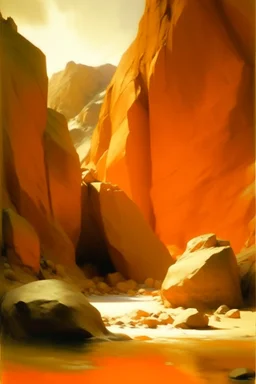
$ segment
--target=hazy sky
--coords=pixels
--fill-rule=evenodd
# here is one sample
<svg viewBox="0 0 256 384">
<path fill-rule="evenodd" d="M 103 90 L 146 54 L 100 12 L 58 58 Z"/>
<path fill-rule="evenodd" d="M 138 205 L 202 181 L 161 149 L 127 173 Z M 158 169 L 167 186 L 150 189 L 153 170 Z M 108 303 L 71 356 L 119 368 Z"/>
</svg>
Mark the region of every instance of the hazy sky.
<svg viewBox="0 0 256 384">
<path fill-rule="evenodd" d="M 11 16 L 18 26 L 18 31 L 44 52 L 47 58 L 47 66 L 49 75 L 64 68 L 68 61 L 91 65 L 100 65 L 108 62 L 117 65 L 122 55 L 136 35 L 139 21 L 144 10 L 145 0 L 0 0 L 0 10 L 5 18 Z"/>
</svg>

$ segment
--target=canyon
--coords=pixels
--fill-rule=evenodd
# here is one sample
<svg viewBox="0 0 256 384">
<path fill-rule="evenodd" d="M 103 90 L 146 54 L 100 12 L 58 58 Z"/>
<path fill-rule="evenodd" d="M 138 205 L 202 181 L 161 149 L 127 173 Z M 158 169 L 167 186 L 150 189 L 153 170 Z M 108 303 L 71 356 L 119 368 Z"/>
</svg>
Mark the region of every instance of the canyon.
<svg viewBox="0 0 256 384">
<path fill-rule="evenodd" d="M 134 338 L 150 340 L 155 329 L 171 330 L 182 329 L 188 337 L 194 329 L 223 329 L 233 338 L 236 326 L 243 336 L 255 337 L 255 211 L 254 50 L 254 1 L 214 0 L 147 0 L 136 38 L 123 56 L 117 68 L 108 64 L 96 67 L 69 62 L 64 70 L 56 74 L 48 81 L 45 54 L 21 35 L 13 19 L 0 17 L 1 91 L 1 216 L 0 295 L 37 280 L 57 279 L 77 286 L 80 293 L 101 312 L 105 327 L 114 332 L 119 328 Z M 114 313 L 119 299 L 127 304 L 123 313 Z M 139 335 L 132 335 L 132 329 L 139 329 Z M 104 303 L 110 308 L 104 315 Z M 225 313 L 217 308 L 227 306 Z"/>
</svg>

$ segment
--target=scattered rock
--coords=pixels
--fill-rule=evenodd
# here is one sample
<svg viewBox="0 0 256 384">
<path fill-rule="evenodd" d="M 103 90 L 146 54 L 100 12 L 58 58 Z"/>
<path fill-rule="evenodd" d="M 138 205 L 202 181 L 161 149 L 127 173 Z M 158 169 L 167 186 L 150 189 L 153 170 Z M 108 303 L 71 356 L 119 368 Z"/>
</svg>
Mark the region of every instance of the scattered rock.
<svg viewBox="0 0 256 384">
<path fill-rule="evenodd" d="M 146 287 L 151 288 L 155 287 L 154 286 L 154 284 L 155 282 L 153 278 L 147 278 L 144 283 L 146 286 Z"/>
<path fill-rule="evenodd" d="M 173 324 L 174 320 L 169 314 L 165 313 L 161 313 L 158 318 L 158 321 L 160 325 L 164 325 Z"/>
<path fill-rule="evenodd" d="M 255 371 L 251 369 L 243 368 L 237 368 L 230 372 L 229 377 L 230 378 L 233 380 L 247 380 L 254 379 L 255 377 Z"/>
<path fill-rule="evenodd" d="M 144 288 L 140 288 L 138 291 L 139 296 L 140 295 L 144 295 L 146 291 Z"/>
<path fill-rule="evenodd" d="M 145 317 L 149 317 L 151 315 L 147 312 L 139 309 L 134 311 L 130 314 L 131 319 L 136 320 L 138 320 Z"/>
<path fill-rule="evenodd" d="M 137 293 L 133 290 L 131 289 L 127 291 L 127 294 L 130 296 L 135 296 L 136 294 Z"/>
<path fill-rule="evenodd" d="M 216 314 L 225 314 L 231 309 L 226 305 L 222 305 L 213 313 Z"/>
<path fill-rule="evenodd" d="M 108 292 L 112 289 L 104 282 L 100 282 L 97 284 L 97 288 L 100 292 L 105 293 L 110 293 Z"/>
<path fill-rule="evenodd" d="M 230 318 L 238 318 L 242 317 L 240 315 L 240 311 L 237 309 L 233 309 L 229 310 L 227 313 L 226 311 L 225 317 Z"/>
<path fill-rule="evenodd" d="M 149 338 L 151 337 L 144 335 L 140 335 L 142 336 L 136 336 L 135 335 L 134 340 L 141 341 L 145 341 L 152 340 L 152 338 Z"/>
<path fill-rule="evenodd" d="M 146 317 L 142 319 L 142 323 L 147 326 L 149 327 L 147 328 L 153 329 L 157 328 L 158 322 L 158 320 L 156 318 L 152 317 Z"/>
<path fill-rule="evenodd" d="M 126 293 L 129 289 L 129 287 L 127 283 L 125 282 L 127 281 L 123 281 L 116 284 L 116 286 L 117 290 L 123 293 Z"/>
<path fill-rule="evenodd" d="M 117 272 L 109 274 L 108 273 L 106 280 L 106 281 L 109 285 L 113 287 L 117 285 L 117 283 L 118 283 L 125 280 L 121 273 Z"/>
<path fill-rule="evenodd" d="M 202 329 L 207 327 L 209 321 L 207 316 L 203 313 L 194 308 L 189 308 L 178 314 L 173 323 L 174 328 L 185 328 L 198 329 Z"/>
</svg>

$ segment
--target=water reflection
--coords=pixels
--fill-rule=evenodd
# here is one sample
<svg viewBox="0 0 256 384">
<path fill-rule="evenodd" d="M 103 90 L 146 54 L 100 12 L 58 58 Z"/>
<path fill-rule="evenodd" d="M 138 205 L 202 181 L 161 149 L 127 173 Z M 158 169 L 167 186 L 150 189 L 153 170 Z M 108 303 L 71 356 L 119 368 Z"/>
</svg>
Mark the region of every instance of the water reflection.
<svg viewBox="0 0 256 384">
<path fill-rule="evenodd" d="M 171 383 L 202 384 L 208 383 L 229 384 L 228 372 L 237 367 L 247 367 L 255 370 L 255 343 L 251 340 L 204 340 L 186 339 L 178 340 L 173 339 L 160 342 L 115 342 L 89 343 L 85 345 L 74 345 L 70 346 L 60 345 L 56 346 L 29 344 L 20 345 L 6 340 L 2 343 L 2 384 L 56 384 L 56 382 L 81 384 L 101 382 L 115 384 L 136 383 L 162 383 L 167 381 Z"/>
</svg>

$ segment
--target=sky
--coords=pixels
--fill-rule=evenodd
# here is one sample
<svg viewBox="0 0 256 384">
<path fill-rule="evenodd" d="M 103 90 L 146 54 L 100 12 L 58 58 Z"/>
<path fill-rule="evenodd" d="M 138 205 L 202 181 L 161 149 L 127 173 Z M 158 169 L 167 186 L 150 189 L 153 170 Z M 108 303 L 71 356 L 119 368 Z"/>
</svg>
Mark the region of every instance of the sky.
<svg viewBox="0 0 256 384">
<path fill-rule="evenodd" d="M 56 72 L 65 68 L 67 62 L 72 61 L 83 64 L 95 66 L 107 63 L 118 65 L 122 55 L 129 46 L 137 34 L 138 24 L 145 8 L 145 0 L 0 0 L 0 10 L 5 18 L 11 16 L 18 26 L 19 32 L 45 53 L 47 60 L 47 69 L 49 77 Z"/>
</svg>

